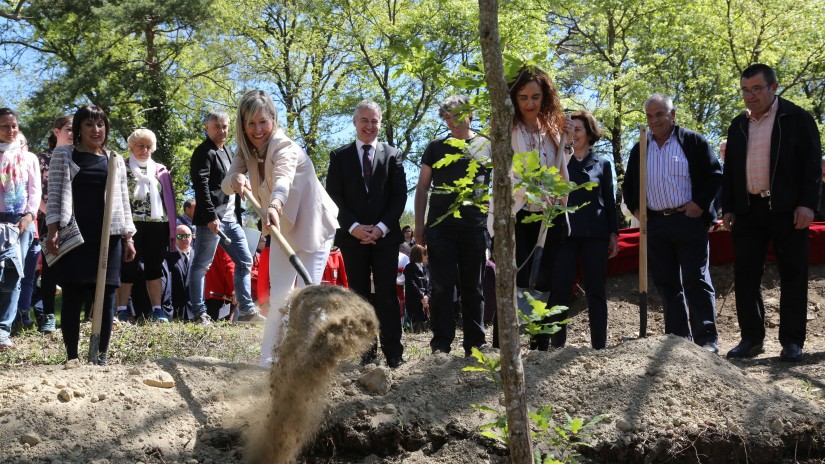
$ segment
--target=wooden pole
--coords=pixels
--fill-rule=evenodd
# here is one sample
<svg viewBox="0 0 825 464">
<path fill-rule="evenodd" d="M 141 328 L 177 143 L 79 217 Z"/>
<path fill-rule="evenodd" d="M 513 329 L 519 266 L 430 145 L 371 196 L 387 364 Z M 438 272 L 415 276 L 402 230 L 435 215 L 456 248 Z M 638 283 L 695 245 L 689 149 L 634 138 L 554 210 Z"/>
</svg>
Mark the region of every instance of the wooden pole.
<svg viewBox="0 0 825 464">
<path fill-rule="evenodd" d="M 109 152 L 108 157 L 108 173 L 105 192 L 105 204 L 99 253 L 99 263 L 94 296 L 92 322 L 92 331 L 89 348 L 89 361 L 94 364 L 98 364 L 100 335 L 102 323 L 105 285 L 108 264 L 108 256 L 114 195 L 113 189 L 115 178 L 117 174 L 117 165 L 114 152 Z"/>
<path fill-rule="evenodd" d="M 647 247 L 647 201 L 646 197 L 647 187 L 647 126 L 640 126 L 640 138 L 639 143 L 640 147 L 639 158 L 639 228 L 640 232 L 639 251 L 639 282 L 640 302 L 639 306 L 640 312 L 640 330 L 639 337 L 642 338 L 646 337 L 648 315 L 647 310 L 648 288 Z"/>
<path fill-rule="evenodd" d="M 286 256 L 288 256 L 290 262 L 304 282 L 306 286 L 312 285 L 311 277 L 303 264 L 295 252 L 277 228 L 270 224 L 267 226 L 270 233 Z M 266 212 L 261 206 L 254 196 L 252 191 L 244 186 L 244 194 L 261 220 L 265 224 L 267 220 Z"/>
</svg>

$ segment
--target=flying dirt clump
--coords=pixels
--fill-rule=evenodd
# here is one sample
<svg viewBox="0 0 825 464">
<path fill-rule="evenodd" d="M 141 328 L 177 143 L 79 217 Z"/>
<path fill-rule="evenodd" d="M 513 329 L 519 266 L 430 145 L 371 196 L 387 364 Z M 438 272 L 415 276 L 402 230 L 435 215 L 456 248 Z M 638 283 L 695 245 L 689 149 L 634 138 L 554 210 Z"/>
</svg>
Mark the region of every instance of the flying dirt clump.
<svg viewBox="0 0 825 464">
<path fill-rule="evenodd" d="M 284 341 L 275 350 L 270 376 L 271 395 L 268 415 L 261 428 L 248 437 L 247 454 L 251 462 L 284 464 L 293 461 L 303 446 L 314 434 L 324 408 L 329 380 L 338 373 L 341 363 L 367 350 L 373 342 L 379 325 L 372 307 L 362 297 L 336 286 L 310 286 L 294 294 L 289 303 L 289 325 Z"/>
</svg>

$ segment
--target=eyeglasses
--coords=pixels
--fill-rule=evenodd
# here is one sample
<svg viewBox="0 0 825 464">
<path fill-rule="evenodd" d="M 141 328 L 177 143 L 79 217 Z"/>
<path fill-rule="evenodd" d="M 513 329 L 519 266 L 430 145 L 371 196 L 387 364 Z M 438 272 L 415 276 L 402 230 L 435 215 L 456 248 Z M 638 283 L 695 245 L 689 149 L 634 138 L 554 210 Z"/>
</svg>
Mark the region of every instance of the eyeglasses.
<svg viewBox="0 0 825 464">
<path fill-rule="evenodd" d="M 741 93 L 745 96 L 752 95 L 756 95 L 762 92 L 768 86 L 755 86 L 751 88 L 741 88 Z"/>
<path fill-rule="evenodd" d="M 190 238 L 192 234 L 177 234 L 176 237 L 177 239 L 181 239 Z"/>
</svg>

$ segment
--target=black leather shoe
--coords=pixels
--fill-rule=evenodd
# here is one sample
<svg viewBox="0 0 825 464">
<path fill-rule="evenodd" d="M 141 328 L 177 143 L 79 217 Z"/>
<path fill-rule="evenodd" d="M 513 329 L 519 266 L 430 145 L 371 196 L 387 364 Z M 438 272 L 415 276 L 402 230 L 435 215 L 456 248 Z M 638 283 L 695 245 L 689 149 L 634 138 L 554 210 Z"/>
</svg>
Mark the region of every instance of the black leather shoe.
<svg viewBox="0 0 825 464">
<path fill-rule="evenodd" d="M 801 361 L 803 356 L 803 352 L 801 347 L 795 343 L 790 342 L 784 345 L 780 355 L 780 360 L 784 362 L 797 362 Z"/>
<path fill-rule="evenodd" d="M 727 353 L 726 357 L 730 359 L 736 358 L 737 359 L 754 357 L 764 352 L 763 345 L 762 343 L 754 343 L 749 340 L 742 339 L 738 345 Z"/>
<path fill-rule="evenodd" d="M 397 357 L 387 358 L 387 364 L 389 368 L 394 369 L 405 363 L 404 359 L 401 356 Z"/>
</svg>

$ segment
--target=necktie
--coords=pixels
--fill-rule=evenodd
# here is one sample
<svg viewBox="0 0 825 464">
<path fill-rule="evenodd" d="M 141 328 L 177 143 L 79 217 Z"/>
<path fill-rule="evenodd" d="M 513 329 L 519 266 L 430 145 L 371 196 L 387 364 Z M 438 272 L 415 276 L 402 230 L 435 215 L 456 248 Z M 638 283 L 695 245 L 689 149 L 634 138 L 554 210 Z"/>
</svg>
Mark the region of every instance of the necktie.
<svg viewBox="0 0 825 464">
<path fill-rule="evenodd" d="M 364 144 L 363 147 L 362 168 L 365 185 L 369 190 L 369 186 L 372 173 L 372 167 L 369 156 L 369 152 L 372 146 Z"/>
</svg>

